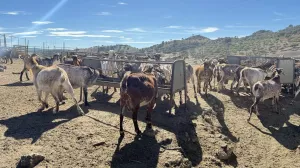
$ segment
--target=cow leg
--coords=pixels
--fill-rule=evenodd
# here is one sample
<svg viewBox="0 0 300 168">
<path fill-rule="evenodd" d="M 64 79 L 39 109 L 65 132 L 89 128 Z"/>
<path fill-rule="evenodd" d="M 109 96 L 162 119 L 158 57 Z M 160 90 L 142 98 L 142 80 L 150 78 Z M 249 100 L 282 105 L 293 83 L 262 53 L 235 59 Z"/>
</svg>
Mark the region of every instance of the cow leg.
<svg viewBox="0 0 300 168">
<path fill-rule="evenodd" d="M 124 108 L 126 107 L 121 105 L 120 120 L 120 126 L 119 133 L 120 131 L 120 136 L 124 136 L 123 123 L 123 117 L 124 119 L 123 113 L 124 113 L 126 109 Z"/>
<path fill-rule="evenodd" d="M 42 91 L 38 89 L 37 88 L 38 99 L 41 104 L 42 102 L 42 106 L 36 111 L 38 112 L 42 112 L 45 108 L 46 103 L 43 101 L 42 100 Z"/>
<path fill-rule="evenodd" d="M 47 93 L 49 92 L 45 93 L 45 97 L 44 104 L 45 108 L 48 108 L 49 107 L 48 100 L 49 93 Z"/>
<path fill-rule="evenodd" d="M 211 82 L 212 78 L 210 78 L 208 82 L 209 86 L 210 86 L 210 90 L 212 90 Z"/>
<path fill-rule="evenodd" d="M 254 84 L 250 83 L 249 85 L 250 89 L 250 95 L 253 95 L 252 88 Z"/>
<path fill-rule="evenodd" d="M 141 132 L 138 126 L 137 118 L 137 114 L 139 109 L 139 105 L 135 107 L 132 114 L 132 118 L 135 129 L 135 131 L 137 134 L 138 135 L 142 134 L 141 133 Z"/>
<path fill-rule="evenodd" d="M 13 62 L 12 58 L 10 58 L 11 64 L 13 64 Z"/>
<path fill-rule="evenodd" d="M 87 100 L 88 92 L 87 91 L 87 87 L 83 87 L 84 96 L 84 100 L 85 106 L 90 106 L 90 105 Z"/>
<path fill-rule="evenodd" d="M 279 96 L 275 96 L 275 101 L 277 109 L 277 113 L 280 114 L 281 112 L 281 104 L 279 102 Z"/>
<path fill-rule="evenodd" d="M 179 91 L 180 99 L 180 105 L 182 105 L 182 91 Z"/>
<path fill-rule="evenodd" d="M 195 80 L 193 74 L 191 78 L 192 81 L 194 93 L 194 98 L 198 97 L 197 96 L 196 94 L 198 93 L 196 93 Z"/>
<path fill-rule="evenodd" d="M 108 93 L 109 87 L 107 85 L 106 89 L 105 93 L 106 92 L 107 95 Z"/>
<path fill-rule="evenodd" d="M 155 102 L 151 103 L 148 105 L 146 117 L 145 119 L 147 124 L 146 129 L 152 129 L 151 112 L 152 113 L 154 105 Z"/>
<path fill-rule="evenodd" d="M 249 91 L 247 89 L 248 84 L 247 80 L 243 79 L 244 89 L 245 92 Z"/>
<path fill-rule="evenodd" d="M 200 95 L 201 91 L 201 81 L 200 76 L 197 80 L 197 84 L 198 84 L 197 90 Z"/>
<path fill-rule="evenodd" d="M 257 107 L 260 100 L 260 98 L 255 97 L 255 102 L 251 105 L 250 110 L 250 115 L 247 121 L 249 122 L 251 118 L 252 112 L 255 106 L 257 116 L 259 116 L 258 109 L 258 107 Z"/>
<path fill-rule="evenodd" d="M 29 81 L 30 80 L 28 76 L 28 71 L 27 70 L 25 71 L 26 79 Z"/>
<path fill-rule="evenodd" d="M 213 83 L 215 89 L 215 87 L 216 75 L 214 74 L 213 79 Z"/>
<path fill-rule="evenodd" d="M 24 67 L 20 74 L 20 82 L 22 82 L 23 73 L 28 70 L 25 69 Z M 27 75 L 27 77 L 28 77 L 28 76 Z"/>
<path fill-rule="evenodd" d="M 236 82 L 236 78 L 235 77 L 231 84 L 230 90 L 233 91 L 233 86 Z"/>
<path fill-rule="evenodd" d="M 236 87 L 236 91 L 239 96 L 239 88 L 242 81 L 242 78 L 240 78 L 237 83 Z M 245 86 L 245 81 L 244 84 Z"/>
<path fill-rule="evenodd" d="M 223 82 L 223 77 L 218 83 L 218 91 L 219 93 L 222 88 Z"/>
<path fill-rule="evenodd" d="M 207 80 L 204 84 L 204 90 L 206 98 L 207 98 L 207 92 L 208 88 L 208 84 Z"/>
<path fill-rule="evenodd" d="M 56 106 L 53 110 L 53 114 L 55 114 L 59 112 L 59 105 L 60 101 L 59 96 L 57 93 L 52 93 L 52 95 L 56 103 Z"/>
</svg>

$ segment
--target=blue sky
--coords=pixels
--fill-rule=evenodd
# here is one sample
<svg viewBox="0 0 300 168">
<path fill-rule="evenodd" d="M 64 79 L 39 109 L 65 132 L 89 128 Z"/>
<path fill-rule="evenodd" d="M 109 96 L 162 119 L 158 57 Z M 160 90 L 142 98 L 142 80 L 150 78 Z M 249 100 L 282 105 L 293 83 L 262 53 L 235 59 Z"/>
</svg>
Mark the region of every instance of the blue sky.
<svg viewBox="0 0 300 168">
<path fill-rule="evenodd" d="M 300 4 L 300 0 L 192 0 L 153 0 L 149 1 L 143 0 L 121 0 L 119 1 L 111 0 L 28 0 L 24 1 L 16 0 L 0 0 L 0 34 L 14 35 L 13 44 L 17 44 L 17 37 L 21 38 L 19 43 L 24 44 L 24 38 L 28 39 L 31 46 L 42 46 L 43 42 L 52 49 L 54 45 L 61 48 L 64 41 L 67 47 L 85 47 L 101 45 L 128 44 L 139 48 L 149 46 L 172 39 L 179 39 L 188 37 L 194 34 L 199 34 L 214 39 L 219 37 L 234 36 L 242 37 L 251 34 L 257 30 L 264 29 L 275 31 L 285 28 L 290 24 L 296 25 L 300 24 L 299 8 Z M 10 37 L 7 41 L 10 47 Z"/>
</svg>

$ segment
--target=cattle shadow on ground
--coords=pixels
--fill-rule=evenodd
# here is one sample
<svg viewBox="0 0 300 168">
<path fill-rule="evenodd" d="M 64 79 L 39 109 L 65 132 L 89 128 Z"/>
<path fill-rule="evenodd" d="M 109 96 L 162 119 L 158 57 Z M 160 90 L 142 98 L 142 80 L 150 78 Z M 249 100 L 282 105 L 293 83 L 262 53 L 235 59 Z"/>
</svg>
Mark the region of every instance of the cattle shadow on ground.
<svg viewBox="0 0 300 168">
<path fill-rule="evenodd" d="M 216 111 L 217 115 L 216 114 L 217 119 L 219 122 L 221 126 L 221 133 L 225 135 L 233 142 L 237 142 L 238 140 L 230 131 L 227 126 L 225 122 L 224 116 L 225 112 L 225 110 L 223 102 L 221 101 L 213 95 L 208 93 L 207 95 L 207 99 L 204 95 L 203 97 L 204 99 L 211 108 L 215 111 Z"/>
<path fill-rule="evenodd" d="M 253 99 L 251 95 L 247 93 L 243 92 L 240 92 L 239 95 L 238 95 L 230 90 L 227 90 L 225 89 L 221 91 L 221 95 L 222 94 L 229 96 L 232 102 L 237 108 L 248 109 L 249 109 L 249 108 L 253 103 Z"/>
<path fill-rule="evenodd" d="M 150 137 L 142 134 L 140 138 L 135 137 L 134 141 L 130 142 L 120 149 L 120 145 L 123 139 L 122 135 L 118 140 L 118 144 L 115 151 L 113 156 L 112 157 L 111 167 L 114 168 L 120 168 L 118 167 L 127 168 L 133 168 L 146 167 L 153 168 L 157 167 L 160 149 L 161 145 L 167 145 L 172 142 L 166 140 L 158 143 L 155 137 Z"/>
<path fill-rule="evenodd" d="M 112 99 L 114 94 L 116 93 L 114 92 L 110 94 L 107 94 L 103 92 L 97 92 L 100 87 L 100 86 L 94 90 L 91 94 L 91 97 L 94 98 L 99 102 L 107 102 L 111 99 Z"/>
<path fill-rule="evenodd" d="M 42 112 L 31 112 L 17 117 L 13 117 L 8 119 L 0 120 L 0 124 L 7 127 L 8 128 L 6 132 L 5 131 L 4 136 L 9 137 L 11 137 L 15 139 L 26 139 L 31 138 L 32 140 L 32 144 L 36 142 L 41 136 L 43 133 L 53 129 L 61 124 L 65 123 L 77 117 L 78 117 L 78 113 L 76 112 L 76 108 L 77 107 L 73 106 L 72 107 L 65 111 L 61 111 L 57 114 L 53 114 L 51 108 L 46 111 Z M 57 120 L 59 121 L 54 121 Z"/>
<path fill-rule="evenodd" d="M 13 87 L 26 86 L 31 86 L 34 84 L 31 82 L 23 82 L 25 83 L 21 82 L 17 82 L 13 83 L 2 85 L 1 86 Z"/>
<path fill-rule="evenodd" d="M 275 113 L 270 110 L 264 110 L 261 108 L 258 109 L 260 113 L 259 117 L 258 117 L 263 126 L 268 129 L 271 133 L 263 131 L 259 128 L 250 122 L 248 123 L 261 132 L 267 135 L 271 136 L 275 139 L 286 148 L 291 150 L 295 150 L 300 144 L 300 125 L 298 126 L 295 125 L 288 120 L 290 120 L 290 116 L 294 114 L 298 114 L 299 116 L 299 109 L 298 111 L 300 105 L 295 104 L 297 105 L 292 106 L 287 103 L 291 101 L 288 99 L 281 99 L 279 103 L 284 104 L 283 109 L 280 114 Z"/>
<path fill-rule="evenodd" d="M 185 105 L 180 105 L 174 114 L 170 115 L 168 112 L 169 108 L 169 100 L 163 100 L 158 102 L 152 114 L 152 124 L 155 126 L 173 133 L 175 134 L 178 144 L 182 150 L 182 154 L 190 160 L 194 166 L 198 165 L 202 160 L 202 149 L 199 142 L 195 128 L 195 126 L 192 122 L 191 115 L 200 115 L 202 111 L 200 107 L 195 103 L 188 101 L 187 106 L 189 110 L 185 112 Z M 99 99 L 91 103 L 91 108 L 95 110 L 108 112 L 113 113 L 119 115 L 120 111 L 120 107 L 119 104 L 107 102 L 98 104 Z M 140 108 L 138 115 L 138 120 L 145 123 L 146 112 L 145 108 Z M 128 118 L 124 120 L 132 120 L 132 113 L 127 111 L 123 114 Z M 132 146 L 135 146 L 137 142 L 133 142 Z M 139 162 L 145 162 L 142 160 L 136 160 Z M 154 139 L 153 144 L 157 143 Z M 130 146 L 126 148 L 131 148 Z M 154 152 L 153 155 L 156 156 Z"/>
</svg>

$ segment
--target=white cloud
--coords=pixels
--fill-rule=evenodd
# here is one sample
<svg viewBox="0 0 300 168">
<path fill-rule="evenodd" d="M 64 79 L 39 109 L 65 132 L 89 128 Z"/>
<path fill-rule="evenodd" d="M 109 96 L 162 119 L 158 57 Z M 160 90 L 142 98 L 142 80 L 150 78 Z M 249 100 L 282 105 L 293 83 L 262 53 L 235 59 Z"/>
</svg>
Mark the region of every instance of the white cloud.
<svg viewBox="0 0 300 168">
<path fill-rule="evenodd" d="M 214 32 L 219 30 L 219 28 L 215 27 L 208 27 L 201 30 L 203 33 L 209 33 Z"/>
<path fill-rule="evenodd" d="M 21 36 L 21 38 L 34 38 L 38 36 L 31 36 L 27 35 L 29 36 Z"/>
<path fill-rule="evenodd" d="M 129 28 L 131 29 L 127 29 L 126 31 L 137 32 L 146 32 L 146 31 L 140 28 Z"/>
<path fill-rule="evenodd" d="M 43 32 L 41 31 L 29 31 L 27 32 L 22 32 L 13 34 L 16 35 L 24 35 L 22 36 L 31 35 L 35 35 L 40 34 Z"/>
<path fill-rule="evenodd" d="M 0 32 L 0 34 L 9 34 L 14 32 Z"/>
<path fill-rule="evenodd" d="M 296 19 L 296 17 L 292 17 L 290 18 L 281 18 L 273 19 L 273 21 L 277 21 L 288 20 L 292 20 Z"/>
<path fill-rule="evenodd" d="M 11 15 L 18 15 L 20 13 L 16 12 L 12 12 L 14 11 L 10 12 L 2 12 L 2 14 Z"/>
<path fill-rule="evenodd" d="M 131 41 L 133 39 L 131 38 L 127 38 L 123 36 L 120 36 L 119 38 L 127 41 Z"/>
<path fill-rule="evenodd" d="M 176 26 L 172 25 L 174 26 L 168 26 L 164 28 L 168 28 L 173 29 L 179 29 L 183 27 L 181 26 Z"/>
<path fill-rule="evenodd" d="M 206 28 L 201 29 L 191 28 L 190 30 L 186 30 L 186 32 L 195 33 L 211 33 L 219 30 L 219 28 L 215 27 L 208 27 Z"/>
<path fill-rule="evenodd" d="M 33 21 L 32 24 L 40 25 L 44 25 L 54 23 L 50 21 Z"/>
<path fill-rule="evenodd" d="M 97 35 L 85 34 L 88 32 L 84 31 L 67 31 L 63 32 L 50 32 L 50 35 L 47 36 L 53 36 L 68 37 L 91 37 L 108 38 L 112 36 L 101 35 Z"/>
<path fill-rule="evenodd" d="M 112 7 L 117 7 L 115 5 L 111 5 L 103 4 L 97 4 L 101 6 Z"/>
<path fill-rule="evenodd" d="M 69 29 L 63 28 L 48 28 L 45 30 L 50 31 L 64 31 Z"/>
<path fill-rule="evenodd" d="M 88 33 L 85 31 L 64 31 L 62 32 L 50 32 L 51 34 L 56 35 L 80 35 Z"/>
<path fill-rule="evenodd" d="M 96 14 L 97 15 L 105 16 L 112 15 L 110 12 L 101 12 Z"/>
<path fill-rule="evenodd" d="M 13 16 L 17 15 L 21 15 L 20 14 L 24 15 L 29 14 L 23 11 L 0 11 L 0 14 L 9 15 L 15 15 Z"/>
<path fill-rule="evenodd" d="M 101 32 L 112 33 L 122 33 L 124 31 L 118 30 L 104 30 Z"/>
<path fill-rule="evenodd" d="M 127 3 L 123 2 L 118 2 L 119 5 L 127 5 Z"/>
<path fill-rule="evenodd" d="M 64 39 L 62 40 L 71 41 L 77 41 L 82 39 Z"/>
</svg>

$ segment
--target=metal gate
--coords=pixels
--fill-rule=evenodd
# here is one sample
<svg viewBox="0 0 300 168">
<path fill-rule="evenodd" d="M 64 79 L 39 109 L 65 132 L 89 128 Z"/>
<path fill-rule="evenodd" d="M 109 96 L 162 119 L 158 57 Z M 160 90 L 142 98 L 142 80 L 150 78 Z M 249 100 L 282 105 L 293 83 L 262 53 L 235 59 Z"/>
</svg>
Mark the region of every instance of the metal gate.
<svg viewBox="0 0 300 168">
<path fill-rule="evenodd" d="M 177 60 L 172 62 L 160 61 L 152 62 L 154 61 L 142 61 L 124 60 L 102 59 L 96 57 L 88 56 L 89 57 L 84 57 L 82 60 L 82 64 L 96 69 L 100 69 L 101 71 L 101 62 L 106 61 L 110 62 L 125 63 L 137 63 L 158 64 L 168 64 L 172 66 L 171 84 L 169 85 L 158 85 L 158 91 L 160 95 L 165 94 L 169 94 L 171 95 L 170 100 L 170 106 L 169 113 L 171 113 L 171 109 L 173 108 L 174 95 L 178 92 L 184 90 L 185 94 L 184 99 L 185 105 L 186 107 L 187 93 L 187 85 L 186 80 L 185 65 L 185 61 L 183 60 Z M 95 85 L 106 86 L 111 87 L 120 88 L 120 83 L 121 79 L 115 77 L 103 78 L 99 77 Z"/>
</svg>

